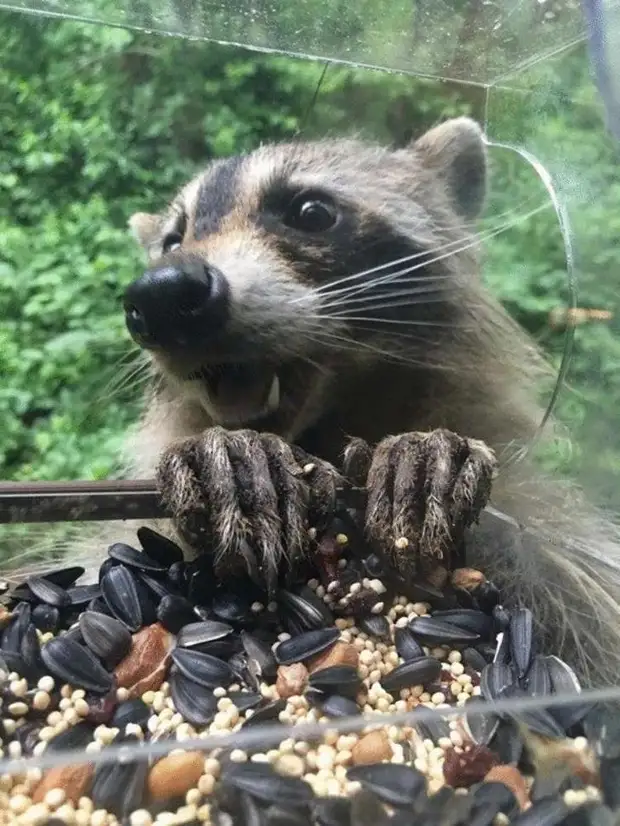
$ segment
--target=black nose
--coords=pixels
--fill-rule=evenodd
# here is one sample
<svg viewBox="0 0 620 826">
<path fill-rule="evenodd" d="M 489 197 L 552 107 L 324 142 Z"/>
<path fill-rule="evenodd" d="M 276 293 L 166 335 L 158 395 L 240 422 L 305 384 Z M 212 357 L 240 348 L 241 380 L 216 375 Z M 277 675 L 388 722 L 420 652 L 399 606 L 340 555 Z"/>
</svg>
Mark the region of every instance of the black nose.
<svg viewBox="0 0 620 826">
<path fill-rule="evenodd" d="M 148 270 L 126 289 L 124 300 L 127 327 L 133 338 L 143 346 L 183 346 L 207 339 L 225 324 L 228 310 L 228 292 L 227 283 L 222 273 L 199 259 L 186 259 L 167 263 Z"/>
</svg>

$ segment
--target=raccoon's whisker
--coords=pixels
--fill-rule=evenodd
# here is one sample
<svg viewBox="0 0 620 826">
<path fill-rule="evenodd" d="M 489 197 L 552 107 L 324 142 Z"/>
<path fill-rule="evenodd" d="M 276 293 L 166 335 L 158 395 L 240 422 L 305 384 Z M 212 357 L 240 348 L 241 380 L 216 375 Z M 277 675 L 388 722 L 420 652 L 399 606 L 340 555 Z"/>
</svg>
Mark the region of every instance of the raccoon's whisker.
<svg viewBox="0 0 620 826">
<path fill-rule="evenodd" d="M 432 249 L 414 253 L 385 263 L 319 286 L 312 291 L 315 295 L 327 292 L 331 295 L 348 292 L 359 285 L 353 285 L 336 290 L 332 289 L 340 284 L 351 282 L 395 266 L 424 258 L 423 262 L 414 266 L 410 271 L 414 271 L 417 267 L 422 268 L 460 253 L 479 245 L 512 227 L 529 219 L 544 209 L 549 208 L 550 204 L 543 204 L 511 221 L 503 223 L 494 229 L 485 231 L 470 239 L 457 239 Z M 399 273 L 395 274 L 389 273 L 377 282 L 388 281 L 398 277 Z M 367 283 L 360 285 L 360 289 L 367 289 Z M 299 300 L 294 298 L 293 303 Z"/>
<path fill-rule="evenodd" d="M 434 279 L 429 279 L 430 283 L 421 285 L 418 278 L 411 279 L 413 286 L 407 287 L 407 279 L 398 282 L 395 287 L 403 287 L 407 289 L 395 289 L 387 293 L 382 292 L 350 298 L 340 299 L 336 301 L 320 304 L 323 310 L 337 309 L 341 306 L 347 308 L 353 306 L 357 309 L 356 305 L 367 305 L 374 306 L 376 302 L 386 299 L 391 300 L 399 298 L 426 296 L 415 301 L 406 303 L 422 303 L 433 300 L 432 295 L 443 295 L 442 285 L 436 285 L 435 282 L 446 281 L 454 281 L 451 276 L 441 276 Z"/>
<path fill-rule="evenodd" d="M 426 321 L 414 319 L 394 319 L 377 317 L 357 316 L 348 315 L 343 313 L 339 315 L 329 315 L 330 319 L 347 321 L 352 322 L 366 322 L 369 324 L 385 324 L 398 326 L 451 328 L 455 326 L 453 322 Z"/>
<path fill-rule="evenodd" d="M 409 352 L 400 353 L 393 350 L 387 350 L 374 345 L 351 338 L 326 331 L 320 331 L 313 339 L 318 343 L 325 342 L 323 343 L 337 342 L 337 349 L 341 350 L 357 352 L 361 349 L 397 362 L 422 367 L 428 366 L 428 361 L 423 358 L 416 358 Z M 423 340 L 420 336 L 420 342 Z"/>
</svg>

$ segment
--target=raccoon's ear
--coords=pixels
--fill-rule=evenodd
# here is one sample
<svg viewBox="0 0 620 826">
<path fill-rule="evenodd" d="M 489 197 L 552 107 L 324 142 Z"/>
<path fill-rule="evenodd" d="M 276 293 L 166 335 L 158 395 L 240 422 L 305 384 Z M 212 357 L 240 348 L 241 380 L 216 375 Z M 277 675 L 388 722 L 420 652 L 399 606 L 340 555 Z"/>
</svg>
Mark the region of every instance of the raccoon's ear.
<svg viewBox="0 0 620 826">
<path fill-rule="evenodd" d="M 448 121 L 428 131 L 413 143 L 412 148 L 420 157 L 424 166 L 437 174 L 447 185 L 450 197 L 458 213 L 469 220 L 477 218 L 482 210 L 486 194 L 487 176 L 487 153 L 482 130 L 475 121 L 467 117 L 459 117 Z"/>
<path fill-rule="evenodd" d="M 135 239 L 147 250 L 156 240 L 161 231 L 161 220 L 159 215 L 139 212 L 132 215 L 128 222 L 129 228 Z"/>
</svg>

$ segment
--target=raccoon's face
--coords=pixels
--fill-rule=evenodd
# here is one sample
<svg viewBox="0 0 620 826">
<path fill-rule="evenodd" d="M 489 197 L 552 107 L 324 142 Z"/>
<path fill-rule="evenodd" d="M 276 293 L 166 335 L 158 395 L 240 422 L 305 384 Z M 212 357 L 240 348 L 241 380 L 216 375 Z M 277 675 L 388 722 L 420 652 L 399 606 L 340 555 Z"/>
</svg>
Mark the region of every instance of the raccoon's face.
<svg viewBox="0 0 620 826">
<path fill-rule="evenodd" d="M 135 214 L 129 224 L 147 251 L 151 266 L 125 292 L 126 323 L 133 338 L 150 353 L 173 388 L 199 402 L 214 422 L 230 427 L 259 426 L 295 438 L 319 413 L 343 370 L 407 355 L 419 363 L 435 339 L 452 326 L 460 304 L 454 300 L 455 286 L 462 273 L 472 274 L 468 225 L 478 214 L 485 191 L 486 157 L 481 132 L 474 122 L 461 117 L 433 129 L 408 148 L 392 151 L 349 140 L 265 146 L 248 155 L 218 161 L 186 186 L 162 215 Z"/>
</svg>

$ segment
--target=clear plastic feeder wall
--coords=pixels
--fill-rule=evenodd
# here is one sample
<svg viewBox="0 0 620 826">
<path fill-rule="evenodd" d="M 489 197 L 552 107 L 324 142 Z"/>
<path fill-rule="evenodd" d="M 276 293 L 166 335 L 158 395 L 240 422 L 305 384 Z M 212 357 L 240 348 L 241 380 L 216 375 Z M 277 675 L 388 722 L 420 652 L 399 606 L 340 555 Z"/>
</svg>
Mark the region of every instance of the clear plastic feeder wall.
<svg viewBox="0 0 620 826">
<path fill-rule="evenodd" d="M 488 197 L 482 214 L 467 220 L 478 233 L 482 272 L 458 274 L 476 280 L 545 354 L 549 369 L 535 376 L 537 412 L 526 438 L 498 442 L 500 469 L 529 457 L 552 476 L 579 483 L 594 506 L 620 510 L 620 341 L 618 330 L 620 187 L 615 120 L 617 13 L 611 4 L 580 4 L 575 0 L 423 0 L 258 2 L 57 0 L 0 4 L 0 372 L 0 472 L 4 482 L 113 480 L 121 476 L 123 438 L 137 421 L 152 374 L 126 329 L 123 291 L 144 270 L 145 258 L 126 226 L 133 213 L 159 211 L 206 163 L 275 142 L 356 136 L 402 149 L 437 124 L 464 114 L 481 123 L 489 151 Z M 580 666 L 606 649 L 605 623 L 581 645 L 579 665 L 545 647 L 547 627 L 532 626 L 527 598 L 506 609 L 511 596 L 468 565 L 467 542 L 457 570 L 402 590 L 383 579 L 381 560 L 360 540 L 363 518 L 352 505 L 318 537 L 322 562 L 305 580 L 268 595 L 250 579 L 220 585 L 206 562 L 183 562 L 177 546 L 121 520 L 107 524 L 105 538 L 84 543 L 94 523 L 67 521 L 0 525 L 0 771 L 0 825 L 142 826 L 192 823 L 361 825 L 370 821 L 507 824 L 530 808 L 533 824 L 593 823 L 618 805 L 616 710 L 605 705 L 620 674 L 584 673 Z M 583 597 L 570 567 L 540 563 L 535 579 L 546 580 L 550 609 L 557 595 L 582 620 L 598 617 L 601 569 L 591 556 L 598 584 Z M 534 506 L 532 523 L 513 520 L 493 497 L 474 532 L 504 522 L 511 582 L 522 575 L 520 553 L 554 509 Z M 459 366 L 467 402 L 500 372 L 502 353 L 478 366 L 479 314 L 474 302 L 470 315 L 476 339 L 463 338 Z M 552 517 L 545 541 L 563 559 L 563 538 Z M 551 411 L 562 428 L 552 441 L 537 438 Z M 514 383 L 495 393 L 499 409 L 520 395 Z M 453 253 L 444 240 L 427 254 L 440 262 Z M 411 301 L 411 277 L 398 299 Z M 347 610 L 363 594 L 363 610 Z"/>
</svg>

